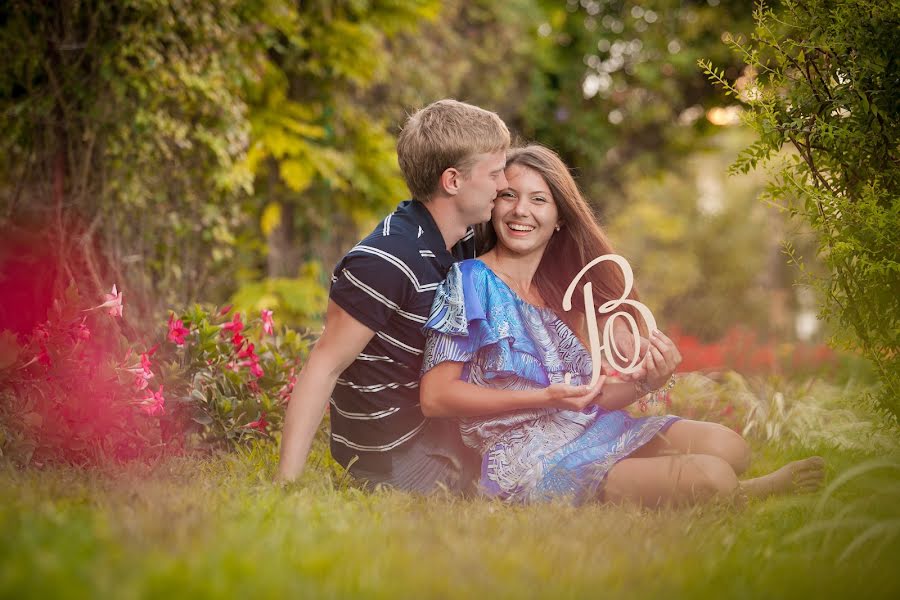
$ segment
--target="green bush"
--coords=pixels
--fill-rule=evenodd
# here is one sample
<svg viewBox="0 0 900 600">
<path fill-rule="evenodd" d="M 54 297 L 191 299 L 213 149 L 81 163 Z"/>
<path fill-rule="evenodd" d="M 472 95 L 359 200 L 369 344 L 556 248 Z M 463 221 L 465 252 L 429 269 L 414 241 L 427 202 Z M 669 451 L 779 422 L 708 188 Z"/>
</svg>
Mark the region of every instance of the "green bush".
<svg viewBox="0 0 900 600">
<path fill-rule="evenodd" d="M 821 315 L 835 323 L 834 344 L 858 350 L 875 364 L 883 383 L 876 402 L 897 422 L 900 418 L 900 191 L 900 62 L 896 57 L 900 41 L 896 3 L 885 3 L 874 0 L 785 0 L 777 12 L 760 3 L 755 13 L 757 28 L 749 40 L 730 40 L 731 47 L 744 58 L 747 66 L 742 76 L 732 83 L 710 63 L 700 61 L 708 76 L 746 106 L 748 119 L 759 135 L 759 140 L 745 150 L 731 170 L 745 172 L 761 163 L 776 163 L 777 171 L 765 198 L 808 222 L 817 236 L 818 252 L 829 273 L 821 278 L 810 273 L 789 245 L 786 250 L 806 278 L 820 289 L 824 299 Z M 779 153 L 788 144 L 794 152 Z"/>
</svg>

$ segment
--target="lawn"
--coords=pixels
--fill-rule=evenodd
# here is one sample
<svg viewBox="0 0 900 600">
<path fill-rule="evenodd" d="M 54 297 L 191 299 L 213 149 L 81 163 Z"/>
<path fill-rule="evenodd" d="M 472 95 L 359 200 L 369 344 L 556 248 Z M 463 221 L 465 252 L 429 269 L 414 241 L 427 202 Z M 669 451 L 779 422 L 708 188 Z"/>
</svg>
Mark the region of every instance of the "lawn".
<svg viewBox="0 0 900 600">
<path fill-rule="evenodd" d="M 875 416 L 847 407 L 840 389 L 820 395 L 818 418 L 811 421 L 798 392 L 783 400 L 782 436 L 767 440 L 755 435 L 752 476 L 792 459 L 817 453 L 829 462 L 829 478 L 821 494 L 754 501 L 742 509 L 725 506 L 656 511 L 600 505 L 574 507 L 563 503 L 515 507 L 483 499 L 464 500 L 448 496 L 419 497 L 384 489 L 369 494 L 354 488 L 326 456 L 324 436 L 318 438 L 312 461 L 301 481 L 283 490 L 269 482 L 277 463 L 277 444 L 264 442 L 242 451 L 211 456 L 170 457 L 153 464 L 112 465 L 86 470 L 58 467 L 29 471 L 0 466 L 0 598 L 285 597 L 445 598 L 449 597 L 570 598 L 900 598 L 900 539 L 900 454 L 890 435 L 871 426 Z M 844 437 L 825 433 L 835 424 Z M 742 409 L 744 421 L 760 413 Z"/>
</svg>

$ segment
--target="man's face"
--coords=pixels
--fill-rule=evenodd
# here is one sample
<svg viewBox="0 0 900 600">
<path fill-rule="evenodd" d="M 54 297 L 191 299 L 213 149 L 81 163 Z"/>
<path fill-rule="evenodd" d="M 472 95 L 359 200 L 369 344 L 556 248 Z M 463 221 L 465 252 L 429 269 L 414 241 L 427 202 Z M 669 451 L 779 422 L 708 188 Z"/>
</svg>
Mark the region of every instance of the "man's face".
<svg viewBox="0 0 900 600">
<path fill-rule="evenodd" d="M 495 198 L 499 192 L 507 188 L 507 183 L 504 171 L 506 159 L 506 151 L 501 151 L 494 153 L 477 155 L 468 177 L 462 177 L 457 196 L 457 208 L 466 224 L 472 225 L 490 220 Z"/>
</svg>

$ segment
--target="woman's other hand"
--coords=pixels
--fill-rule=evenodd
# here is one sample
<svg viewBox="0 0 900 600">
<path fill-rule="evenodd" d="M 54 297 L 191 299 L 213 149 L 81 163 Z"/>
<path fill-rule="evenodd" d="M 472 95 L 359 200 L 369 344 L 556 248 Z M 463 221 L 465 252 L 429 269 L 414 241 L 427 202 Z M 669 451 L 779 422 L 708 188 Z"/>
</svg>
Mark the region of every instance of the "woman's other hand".
<svg viewBox="0 0 900 600">
<path fill-rule="evenodd" d="M 650 346 L 642 365 L 646 374 L 643 380 L 649 389 L 657 389 L 663 386 L 675 371 L 682 360 L 682 356 L 673 342 L 658 329 L 650 334 Z"/>
<path fill-rule="evenodd" d="M 567 384 L 552 384 L 543 390 L 546 395 L 546 406 L 549 408 L 555 408 L 565 410 L 570 410 L 581 411 L 602 396 L 602 388 L 606 380 L 606 375 L 601 375 L 598 379 L 597 383 L 592 387 L 585 385 L 579 386 L 575 386 Z"/>
</svg>

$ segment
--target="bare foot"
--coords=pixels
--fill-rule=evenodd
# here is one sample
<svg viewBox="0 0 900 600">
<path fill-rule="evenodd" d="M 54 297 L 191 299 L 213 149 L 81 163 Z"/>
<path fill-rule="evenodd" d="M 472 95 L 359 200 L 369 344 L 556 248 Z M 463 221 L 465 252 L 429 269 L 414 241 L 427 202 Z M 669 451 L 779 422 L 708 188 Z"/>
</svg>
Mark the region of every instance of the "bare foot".
<svg viewBox="0 0 900 600">
<path fill-rule="evenodd" d="M 820 457 L 815 456 L 789 463 L 769 474 L 740 482 L 741 489 L 750 497 L 761 498 L 779 494 L 804 493 L 814 492 L 820 488 L 823 482 L 825 473 L 825 461 Z"/>
</svg>

